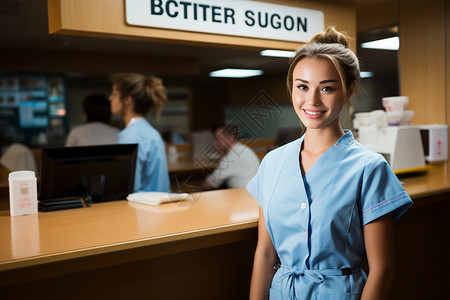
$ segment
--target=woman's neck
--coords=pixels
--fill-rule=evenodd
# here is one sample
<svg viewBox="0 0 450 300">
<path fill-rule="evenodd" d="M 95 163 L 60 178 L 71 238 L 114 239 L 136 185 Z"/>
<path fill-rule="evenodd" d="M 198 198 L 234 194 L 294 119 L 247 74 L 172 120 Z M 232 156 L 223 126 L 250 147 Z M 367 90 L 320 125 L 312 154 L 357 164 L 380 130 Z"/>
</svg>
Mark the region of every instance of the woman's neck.
<svg viewBox="0 0 450 300">
<path fill-rule="evenodd" d="M 339 127 L 333 128 L 309 129 L 307 129 L 305 135 L 302 149 L 311 153 L 319 154 L 324 152 L 337 142 L 344 134 L 344 132 L 340 126 Z"/>
<path fill-rule="evenodd" d="M 129 125 L 133 118 L 134 119 L 138 118 L 142 118 L 144 117 L 135 113 L 131 113 L 131 112 L 129 113 L 125 113 L 123 116 L 124 121 L 126 125 Z"/>
</svg>

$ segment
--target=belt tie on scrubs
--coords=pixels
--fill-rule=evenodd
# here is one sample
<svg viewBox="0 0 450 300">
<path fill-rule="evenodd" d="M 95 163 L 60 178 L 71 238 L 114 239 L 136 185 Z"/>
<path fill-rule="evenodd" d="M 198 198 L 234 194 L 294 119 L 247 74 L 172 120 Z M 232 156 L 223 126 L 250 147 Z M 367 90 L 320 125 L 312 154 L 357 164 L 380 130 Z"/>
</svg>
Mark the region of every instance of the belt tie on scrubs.
<svg viewBox="0 0 450 300">
<path fill-rule="evenodd" d="M 358 268 L 353 270 L 349 268 L 343 268 L 339 270 L 334 269 L 312 270 L 297 270 L 291 267 L 282 265 L 279 267 L 285 271 L 278 279 L 280 281 L 284 280 L 285 278 L 289 278 L 290 284 L 290 288 L 293 293 L 294 298 L 296 299 L 294 277 L 299 276 L 303 276 L 308 279 L 318 284 L 320 284 L 324 282 L 326 276 L 345 276 L 350 275 L 355 272 L 361 270 Z"/>
</svg>

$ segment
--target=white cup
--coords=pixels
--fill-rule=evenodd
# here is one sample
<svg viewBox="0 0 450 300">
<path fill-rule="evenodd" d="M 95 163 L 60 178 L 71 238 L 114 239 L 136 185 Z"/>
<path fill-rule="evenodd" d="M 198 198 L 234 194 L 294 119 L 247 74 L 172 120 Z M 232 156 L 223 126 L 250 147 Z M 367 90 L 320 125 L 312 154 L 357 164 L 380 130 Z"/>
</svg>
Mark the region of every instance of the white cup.
<svg viewBox="0 0 450 300">
<path fill-rule="evenodd" d="M 404 113 L 403 111 L 388 111 L 386 112 L 388 124 L 390 126 L 396 126 L 400 125 L 403 117 Z"/>
<path fill-rule="evenodd" d="M 412 110 L 405 110 L 400 125 L 410 125 L 411 120 L 414 115 L 414 111 Z"/>
<path fill-rule="evenodd" d="M 399 111 L 403 112 L 405 107 L 408 103 L 409 98 L 406 96 L 397 96 L 393 97 L 384 97 L 382 98 L 382 102 L 383 106 L 387 112 Z"/>
</svg>

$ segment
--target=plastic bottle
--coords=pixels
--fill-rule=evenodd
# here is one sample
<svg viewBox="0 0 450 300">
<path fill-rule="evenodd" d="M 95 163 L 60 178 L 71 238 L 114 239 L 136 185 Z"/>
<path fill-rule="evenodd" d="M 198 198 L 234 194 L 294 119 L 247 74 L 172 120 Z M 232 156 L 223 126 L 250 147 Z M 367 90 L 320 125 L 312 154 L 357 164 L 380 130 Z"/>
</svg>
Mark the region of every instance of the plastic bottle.
<svg viewBox="0 0 450 300">
<path fill-rule="evenodd" d="M 32 171 L 17 171 L 9 173 L 9 188 L 10 210 L 10 216 L 17 216 L 27 214 L 37 214 L 38 210 L 37 199 L 37 183 L 35 173 Z"/>
<path fill-rule="evenodd" d="M 176 163 L 178 160 L 178 154 L 177 150 L 175 146 L 171 145 L 168 149 L 168 162 L 172 164 Z"/>
</svg>

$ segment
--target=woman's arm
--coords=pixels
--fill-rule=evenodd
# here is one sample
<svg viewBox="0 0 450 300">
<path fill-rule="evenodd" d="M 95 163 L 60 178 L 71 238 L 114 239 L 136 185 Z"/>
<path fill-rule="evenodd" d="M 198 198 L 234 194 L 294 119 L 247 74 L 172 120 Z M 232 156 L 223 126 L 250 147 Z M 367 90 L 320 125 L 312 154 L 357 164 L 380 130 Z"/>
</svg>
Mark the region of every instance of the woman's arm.
<svg viewBox="0 0 450 300">
<path fill-rule="evenodd" d="M 365 244 L 369 268 L 369 273 L 367 281 L 362 294 L 361 300 L 365 300 L 388 299 L 390 290 L 394 277 L 394 241 L 393 218 L 392 213 L 390 213 L 373 221 L 364 226 L 364 234 Z"/>
<path fill-rule="evenodd" d="M 266 228 L 262 209 L 260 207 L 259 211 L 258 234 L 258 240 L 257 247 L 255 252 L 253 268 L 250 291 L 250 300 L 255 300 L 268 299 L 269 295 L 269 290 L 272 279 L 275 272 L 274 267 L 277 259 L 277 255 L 270 237 Z"/>
</svg>

